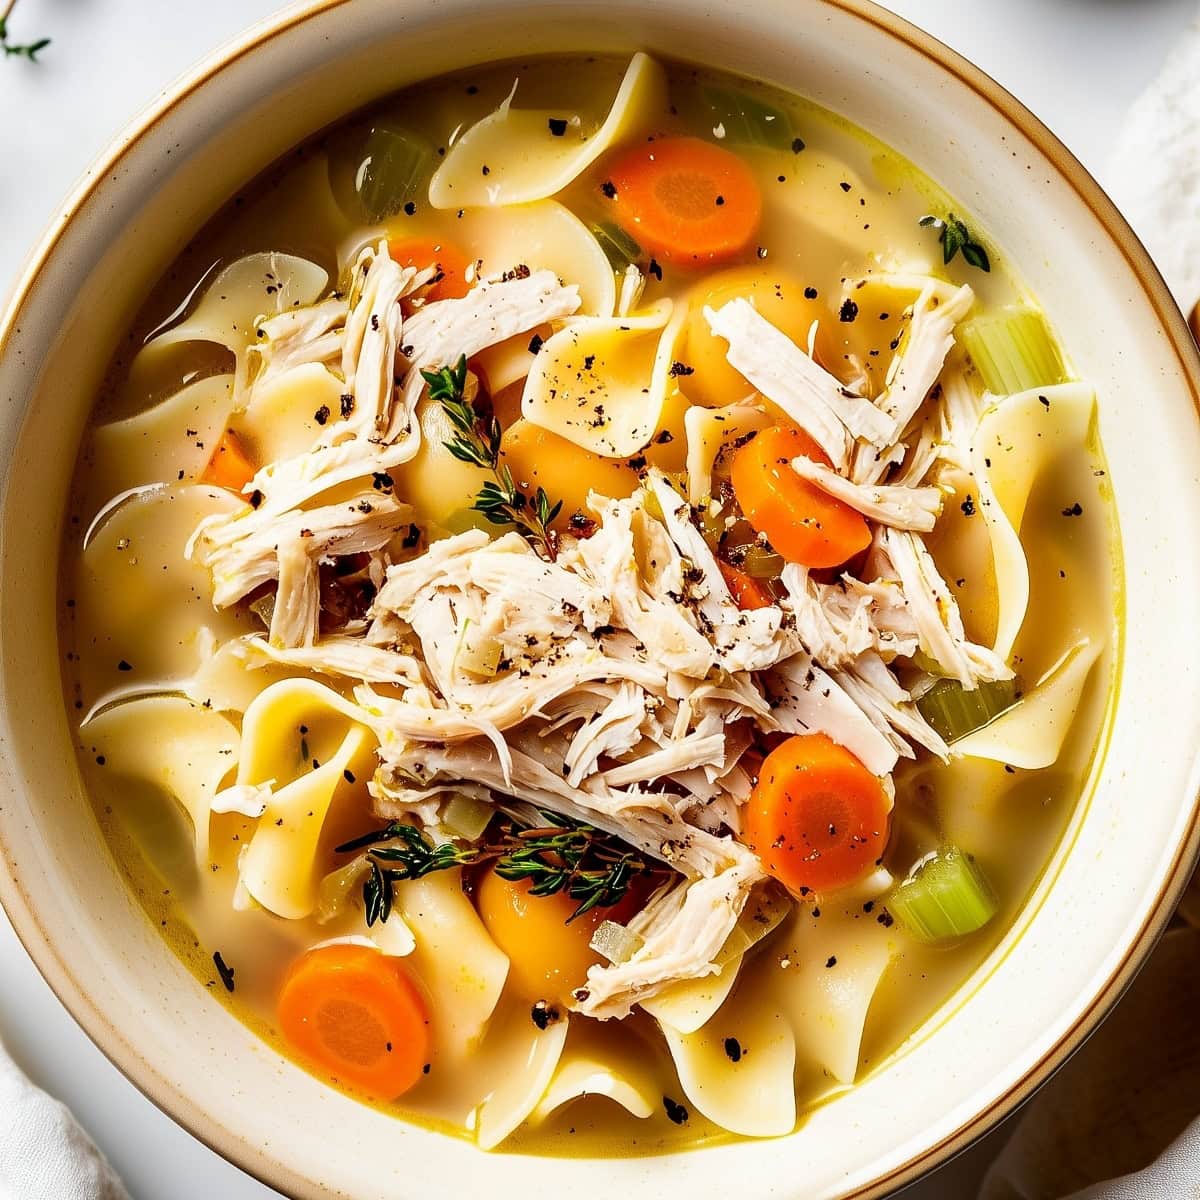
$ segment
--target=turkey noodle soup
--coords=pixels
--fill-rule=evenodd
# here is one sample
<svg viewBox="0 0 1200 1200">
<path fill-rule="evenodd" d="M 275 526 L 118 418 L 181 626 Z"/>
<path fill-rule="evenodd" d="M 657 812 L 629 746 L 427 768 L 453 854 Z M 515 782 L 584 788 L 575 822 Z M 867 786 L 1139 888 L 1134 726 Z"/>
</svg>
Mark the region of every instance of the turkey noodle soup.
<svg viewBox="0 0 1200 1200">
<path fill-rule="evenodd" d="M 505 63 L 422 84 L 324 131 L 239 193 L 178 256 L 119 348 L 82 449 L 63 564 L 64 675 L 83 768 L 103 832 L 150 916 L 214 997 L 322 1080 L 402 1116 L 503 1149 L 641 1154 L 724 1138 L 777 1136 L 898 1051 L 981 966 L 1015 921 L 1084 792 L 1109 703 L 1120 586 L 1093 397 L 985 229 L 901 157 L 826 111 L 753 82 L 638 55 Z"/>
</svg>

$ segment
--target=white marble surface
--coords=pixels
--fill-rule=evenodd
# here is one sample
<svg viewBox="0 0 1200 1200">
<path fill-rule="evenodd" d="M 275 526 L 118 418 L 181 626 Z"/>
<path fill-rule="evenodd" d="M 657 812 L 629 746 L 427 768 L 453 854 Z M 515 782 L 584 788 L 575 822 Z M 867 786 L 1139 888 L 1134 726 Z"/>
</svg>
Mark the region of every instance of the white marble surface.
<svg viewBox="0 0 1200 1200">
<path fill-rule="evenodd" d="M 252 22 L 287 6 L 267 0 L 21 0 L 10 29 L 14 39 L 54 38 L 38 64 L 0 59 L 0 291 L 6 291 L 24 258 L 77 176 L 131 117 L 192 63 Z M 890 7 L 973 59 L 1042 117 L 1095 174 L 1102 174 L 1114 133 L 1129 103 L 1154 74 L 1163 57 L 1194 11 L 1197 0 L 891 0 Z M 218 1158 L 146 1101 L 88 1041 L 43 983 L 0 912 L 0 1036 L 33 1078 L 72 1106 L 125 1177 L 136 1200 L 255 1200 L 278 1195 Z M 957 1200 L 970 1194 L 987 1149 L 966 1156 L 906 1194 L 906 1200 Z"/>
</svg>

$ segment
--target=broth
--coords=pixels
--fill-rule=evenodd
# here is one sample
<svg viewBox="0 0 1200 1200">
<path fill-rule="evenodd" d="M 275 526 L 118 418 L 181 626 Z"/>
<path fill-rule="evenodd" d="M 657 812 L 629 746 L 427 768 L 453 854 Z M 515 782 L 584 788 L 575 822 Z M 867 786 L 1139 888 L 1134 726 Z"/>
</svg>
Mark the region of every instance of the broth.
<svg viewBox="0 0 1200 1200">
<path fill-rule="evenodd" d="M 262 631 L 262 622 L 243 600 L 214 615 L 206 570 L 183 559 L 183 547 L 212 505 L 191 467 L 170 478 L 128 478 L 127 443 L 106 442 L 106 428 L 149 411 L 180 391 L 243 369 L 238 354 L 211 341 L 186 340 L 146 354 L 155 334 L 197 311 L 198 298 L 223 268 L 246 255 L 269 251 L 309 259 L 344 287 L 350 263 L 373 227 L 393 242 L 487 239 L 476 210 L 434 209 L 421 201 L 374 221 L 363 208 L 361 163 L 374 129 L 402 129 L 430 143 L 435 167 L 447 162 L 458 138 L 503 103 L 516 77 L 519 106 L 562 112 L 597 130 L 628 66 L 625 60 L 579 57 L 499 64 L 416 85 L 317 135 L 237 194 L 184 249 L 150 296 L 116 354 L 81 453 L 62 563 L 64 674 L 67 701 L 80 719 L 80 764 L 104 834 L 147 913 L 202 984 L 284 1054 L 276 1008 L 280 985 L 296 956 L 337 934 L 308 915 L 287 920 L 248 899 L 239 868 L 255 819 L 235 811 L 211 817 L 211 845 L 198 865 L 185 793 L 205 771 L 206 798 L 218 789 L 224 727 L 212 724 L 202 749 L 153 724 L 133 766 L 116 773 L 93 719 L 152 696 L 182 706 L 201 699 L 193 679 L 222 643 Z M 896 801 L 883 865 L 897 879 L 948 842 L 970 850 L 998 897 L 998 913 L 980 932 L 943 945 L 924 945 L 892 927 L 886 892 L 805 897 L 746 960 L 730 995 L 706 1027 L 733 1060 L 753 1054 L 768 1035 L 749 1015 L 787 992 L 823 921 L 855 946 L 854 923 L 887 933 L 887 960 L 870 992 L 861 1045 L 850 1039 L 860 1075 L 881 1066 L 955 995 L 1011 928 L 1080 802 L 1108 707 L 1119 586 L 1101 450 L 1092 435 L 1049 456 L 1031 491 L 1019 532 L 1028 565 L 1030 602 L 1011 657 L 1023 686 L 1041 680 L 1082 639 L 1102 649 L 1055 762 L 1037 770 L 970 756 L 944 765 L 923 749 L 895 770 Z M 913 298 L 879 277 L 918 262 L 954 285 L 970 282 L 982 313 L 1032 303 L 1001 253 L 989 245 L 990 271 L 973 270 L 963 255 L 944 264 L 936 230 L 919 223 L 927 213 L 953 214 L 951 199 L 909 163 L 859 129 L 800 98 L 685 64 L 666 64 L 667 101 L 647 119 L 657 139 L 686 136 L 729 145 L 737 131 L 712 122 L 713 96 L 739 95 L 786 115 L 796 136 L 776 146 L 738 145 L 762 194 L 762 219 L 752 244 L 734 263 L 767 294 L 783 275 L 803 286 L 806 302 L 823 307 L 824 366 L 844 382 L 854 371 L 870 396 L 886 392 L 892 355 L 908 335 Z M 573 1018 L 566 1046 L 577 1060 L 641 1061 L 640 1087 L 654 1094 L 654 1111 L 639 1118 L 602 1096 L 581 1097 L 501 1140 L 505 1149 L 533 1153 L 653 1154 L 730 1136 L 683 1083 L 657 1021 L 642 1011 L 620 1022 Z M 974 642 L 991 645 L 1001 613 L 982 514 L 970 482 L 952 494 L 930 544 Z M 483 1044 L 443 1070 L 437 1058 L 413 1089 L 388 1106 L 400 1116 L 468 1136 L 479 1129 L 479 1096 L 465 1077 L 502 1066 L 505 1048 L 494 1043 L 528 1008 L 509 988 L 502 994 Z M 395 491 L 416 506 L 412 527 L 451 527 L 459 469 L 439 461 L 396 468 Z M 685 467 L 682 411 L 709 386 L 684 356 L 673 371 L 676 433 L 649 443 L 640 462 L 678 473 Z M 700 282 L 715 273 L 649 257 L 638 313 L 664 299 L 696 306 Z M 585 169 L 554 198 L 592 228 L 612 219 L 604 187 L 612 152 Z M 303 729 L 294 779 L 346 752 L 342 719 L 328 715 Z M 804 1056 L 815 1051 L 800 1038 L 795 1079 L 799 1116 L 843 1085 Z M 343 768 L 359 804 L 358 825 L 321 835 L 325 871 L 343 863 L 331 849 L 363 828 L 369 807 L 359 755 Z M 202 701 L 204 714 L 231 713 L 232 729 L 263 684 L 292 676 L 330 677 L 275 663 L 253 673 L 242 703 Z M 170 432 L 203 468 L 213 449 L 185 404 Z M 505 428 L 520 416 L 520 376 L 490 396 Z M 170 505 L 148 492 L 107 510 L 118 484 L 174 487 Z M 979 390 L 978 376 L 958 349 L 948 366 Z M 234 971 L 228 992 L 213 954 Z M 468 868 L 467 889 L 474 898 L 480 876 Z M 248 431 L 242 438 L 251 453 L 264 450 Z"/>
</svg>

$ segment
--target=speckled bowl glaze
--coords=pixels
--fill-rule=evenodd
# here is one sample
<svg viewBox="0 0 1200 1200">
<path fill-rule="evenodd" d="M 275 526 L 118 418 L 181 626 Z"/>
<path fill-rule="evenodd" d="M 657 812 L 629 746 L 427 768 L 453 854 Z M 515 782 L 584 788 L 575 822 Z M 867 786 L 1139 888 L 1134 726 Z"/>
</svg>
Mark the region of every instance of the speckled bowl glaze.
<svg viewBox="0 0 1200 1200">
<path fill-rule="evenodd" d="M 130 128 L 80 185 L 36 252 L 0 322 L 0 454 L 5 488 L 0 516 L 0 851 L 0 896 L 20 936 L 53 988 L 103 1050 L 155 1101 L 220 1153 L 291 1196 L 403 1197 L 483 1194 L 532 1200 L 574 1194 L 711 1197 L 879 1197 L 942 1161 L 1011 1110 L 1078 1046 L 1120 994 L 1167 919 L 1197 851 L 1200 714 L 1200 589 L 1200 365 L 1183 320 L 1140 245 L 1092 180 L 1038 122 L 984 75 L 896 17 L 854 0 L 345 0 L 294 9 L 208 60 Z M 290 145 L 344 112 L 421 75 L 536 51 L 627 51 L 639 46 L 781 83 L 854 120 L 914 160 L 980 218 L 1040 299 L 1082 375 L 1096 383 L 1126 561 L 1128 620 L 1119 664 L 1120 694 L 1087 800 L 1018 924 L 960 995 L 885 1068 L 775 1142 L 739 1142 L 661 1158 L 540 1161 L 482 1154 L 464 1142 L 400 1124 L 323 1086 L 261 1043 L 195 982 L 157 935 L 120 879 L 82 794 L 60 693 L 55 619 L 56 557 L 70 473 L 87 408 L 112 344 L 153 278 L 226 195 Z"/>
</svg>

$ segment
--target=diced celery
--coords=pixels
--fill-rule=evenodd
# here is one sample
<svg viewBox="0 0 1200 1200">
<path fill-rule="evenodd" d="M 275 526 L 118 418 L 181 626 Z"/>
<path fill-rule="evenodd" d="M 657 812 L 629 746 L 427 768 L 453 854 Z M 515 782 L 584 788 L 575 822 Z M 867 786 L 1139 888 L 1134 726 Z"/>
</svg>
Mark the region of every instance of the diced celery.
<svg viewBox="0 0 1200 1200">
<path fill-rule="evenodd" d="M 630 265 L 638 263 L 642 257 L 642 250 L 639 244 L 625 231 L 614 223 L 605 222 L 593 225 L 589 228 L 615 271 L 622 272 Z"/>
<path fill-rule="evenodd" d="M 796 139 L 791 119 L 788 113 L 742 92 L 714 86 L 706 86 L 701 89 L 701 99 L 714 130 L 722 130 L 722 140 L 735 145 L 755 145 L 778 149 L 792 149 Z"/>
<path fill-rule="evenodd" d="M 362 880 L 370 869 L 366 855 L 359 855 L 343 866 L 323 876 L 319 883 L 316 917 L 319 924 L 325 924 L 342 914 L 360 893 Z"/>
<path fill-rule="evenodd" d="M 753 543 L 746 548 L 739 564 L 740 569 L 753 578 L 758 579 L 778 578 L 782 573 L 785 563 L 781 555 L 772 550 L 757 543 Z"/>
<path fill-rule="evenodd" d="M 455 664 L 458 669 L 483 677 L 493 677 L 497 675 L 503 654 L 503 648 L 499 640 L 493 637 L 468 636 L 461 643 Z"/>
<path fill-rule="evenodd" d="M 272 592 L 266 594 L 251 602 L 249 608 L 262 622 L 265 628 L 269 629 L 272 623 L 276 600 L 276 594 Z"/>
<path fill-rule="evenodd" d="M 698 517 L 702 533 L 708 545 L 715 550 L 719 544 L 722 536 L 725 531 L 725 517 L 715 509 L 711 498 L 705 498 L 698 507 Z"/>
<path fill-rule="evenodd" d="M 1057 384 L 1066 380 L 1067 374 L 1057 345 L 1041 312 L 1027 307 L 1012 307 L 995 314 L 978 317 L 963 323 L 958 330 L 959 339 L 980 373 L 988 390 L 997 395 L 1007 395 Z"/>
<path fill-rule="evenodd" d="M 620 964 L 628 961 L 644 946 L 644 939 L 617 922 L 606 920 L 599 924 L 589 943 L 591 948 L 614 964 Z"/>
<path fill-rule="evenodd" d="M 448 803 L 441 821 L 449 831 L 462 839 L 473 842 L 478 840 L 483 834 L 495 813 L 495 808 L 487 802 L 457 792 Z"/>
<path fill-rule="evenodd" d="M 924 943 L 934 943 L 968 935 L 983 927 L 998 912 L 998 903 L 992 888 L 971 855 L 954 846 L 945 846 L 916 864 L 908 877 L 895 888 L 886 901 L 887 910 L 913 938 Z"/>
<path fill-rule="evenodd" d="M 917 708 L 928 723 L 947 743 L 952 743 L 987 725 L 1018 702 L 1016 679 L 980 683 L 975 689 L 966 689 L 958 680 L 940 679 L 916 700 Z"/>
<path fill-rule="evenodd" d="M 432 164 L 433 149 L 424 138 L 404 128 L 385 124 L 373 127 L 366 140 L 354 180 L 355 189 L 365 217 L 369 222 L 377 222 L 399 213 L 407 203 L 416 199 Z"/>
</svg>

